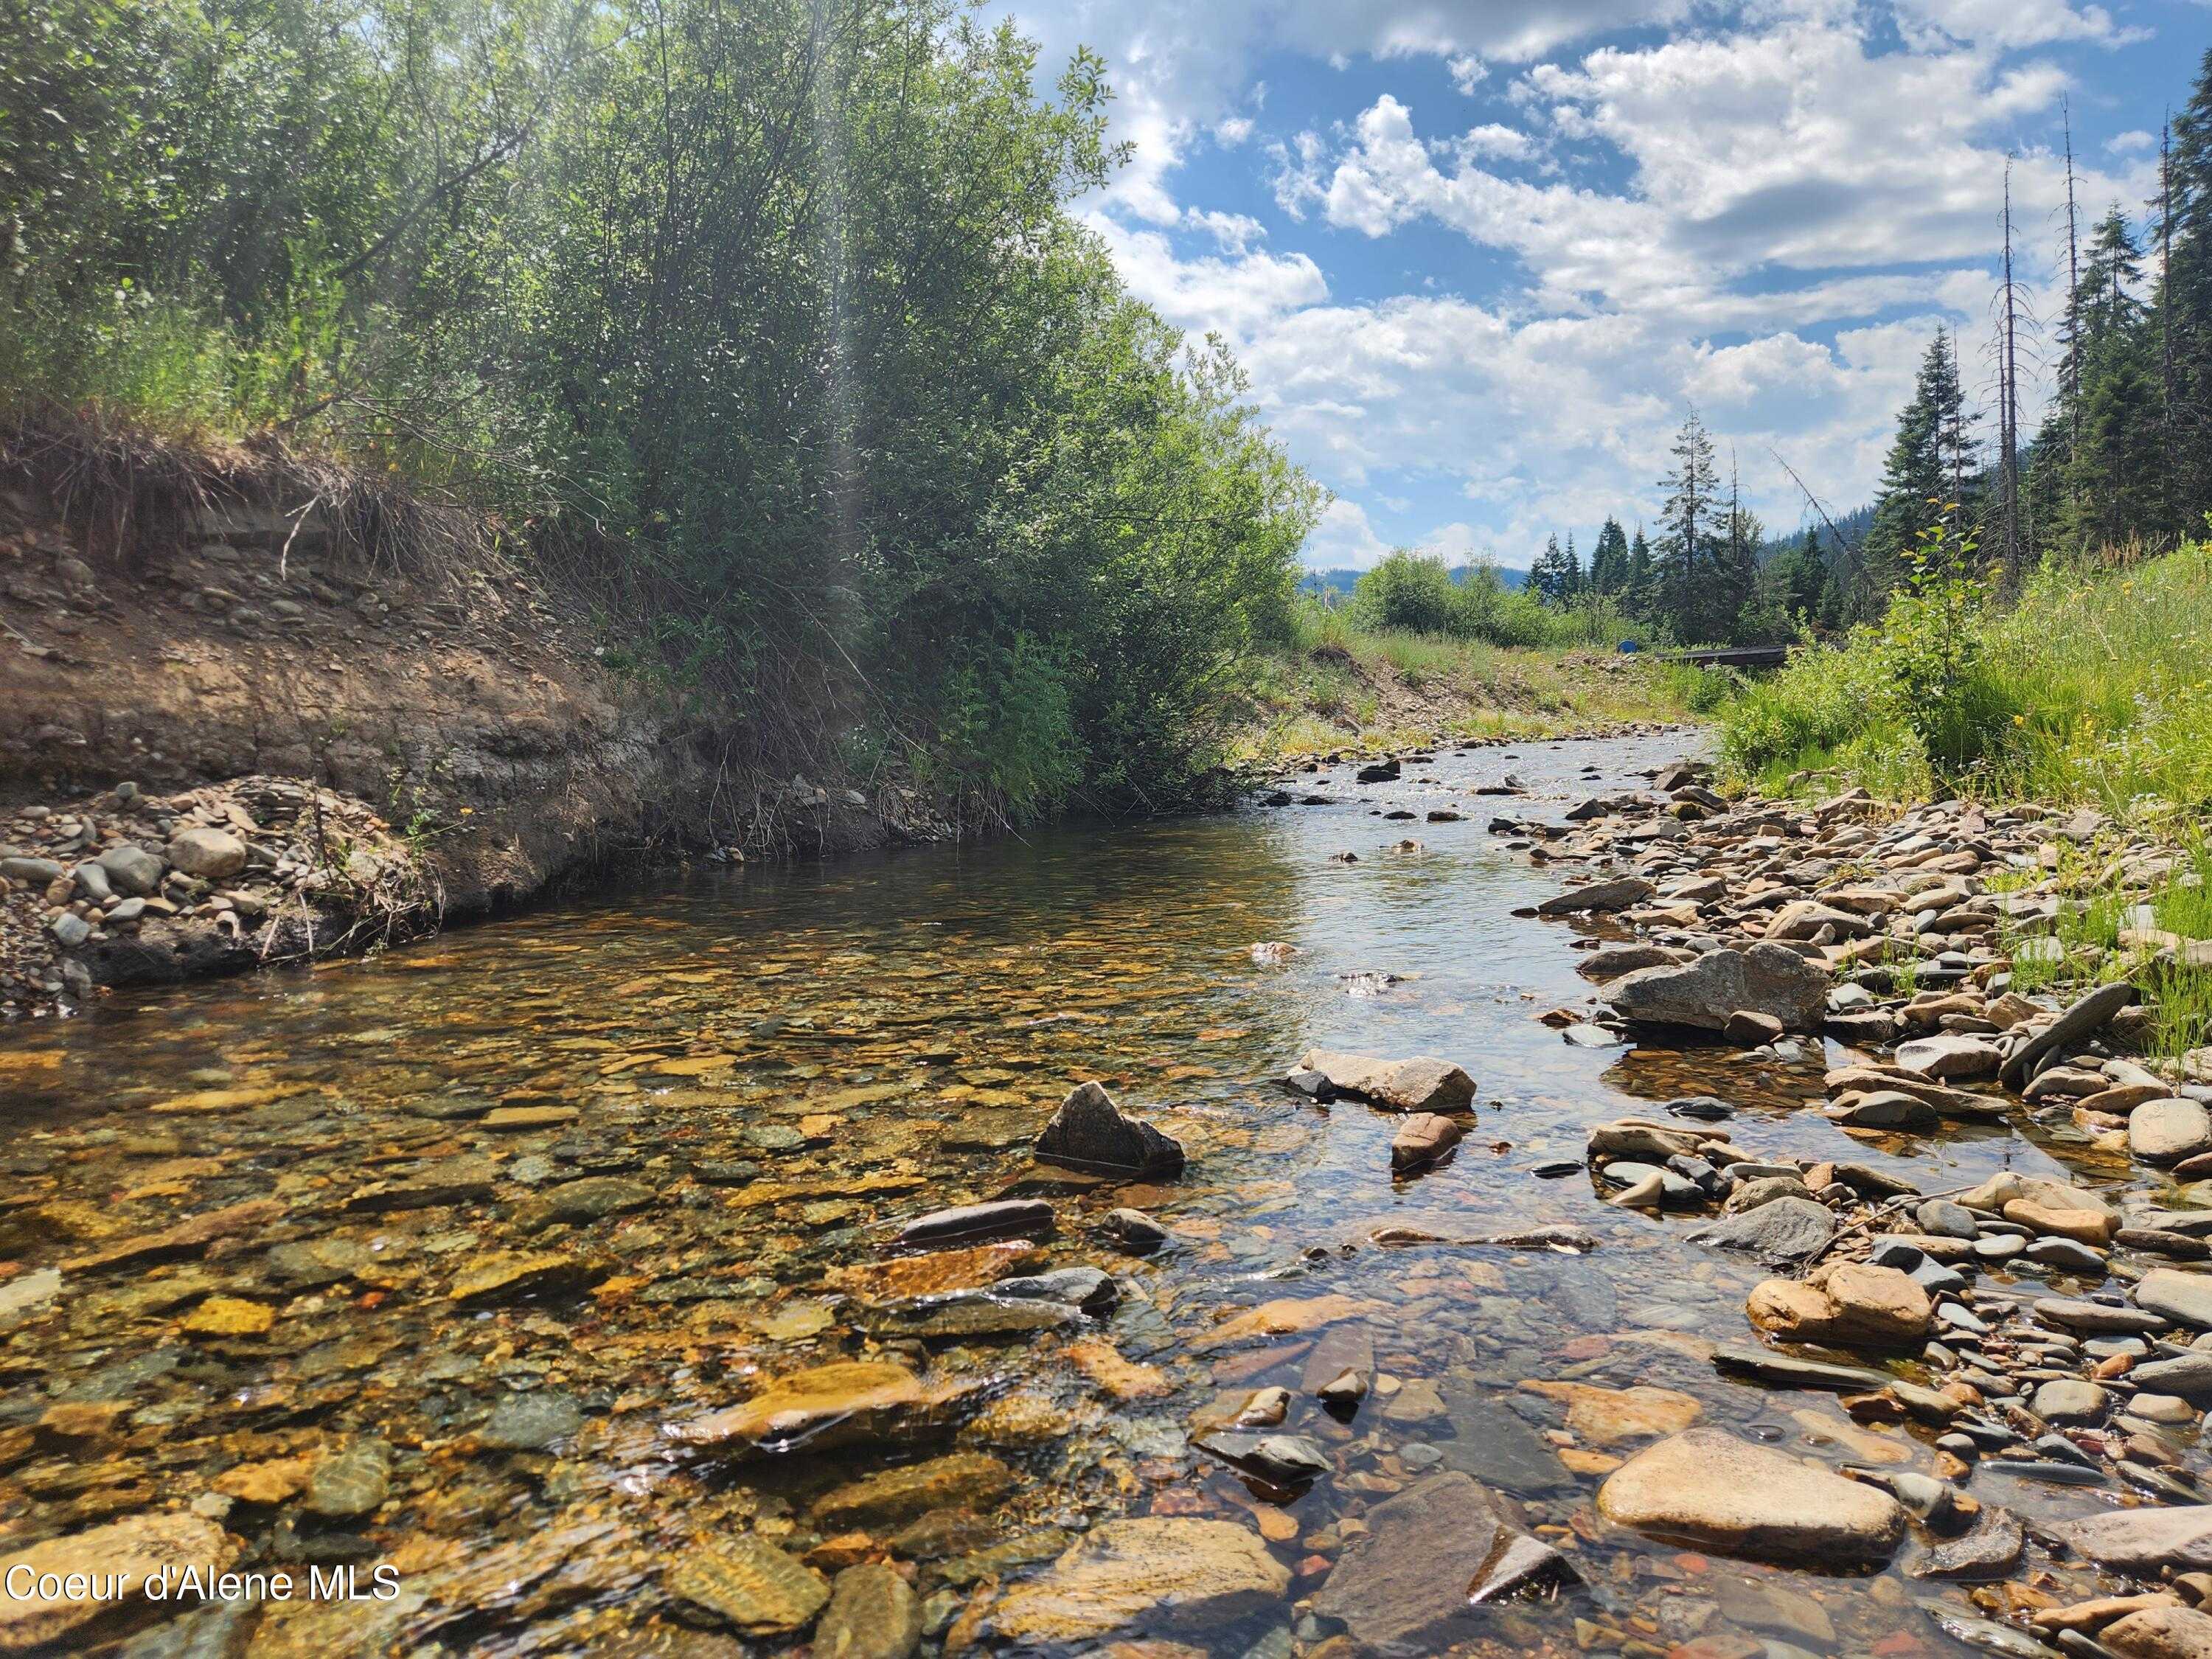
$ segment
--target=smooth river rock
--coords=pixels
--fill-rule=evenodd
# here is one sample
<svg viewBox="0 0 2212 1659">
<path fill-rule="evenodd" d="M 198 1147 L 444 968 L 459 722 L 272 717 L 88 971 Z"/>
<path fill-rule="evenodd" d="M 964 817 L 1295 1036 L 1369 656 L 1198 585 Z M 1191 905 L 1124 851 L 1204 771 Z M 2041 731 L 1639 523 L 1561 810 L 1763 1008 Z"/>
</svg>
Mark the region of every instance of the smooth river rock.
<svg viewBox="0 0 2212 1659">
<path fill-rule="evenodd" d="M 1046 1572 L 1009 1589 L 993 1609 L 991 1623 L 1002 1638 L 1041 1644 L 1085 1643 L 1132 1626 L 1171 1632 L 1210 1630 L 1232 1624 L 1283 1598 L 1291 1577 L 1255 1531 L 1230 1522 L 1178 1517 L 1151 1517 L 1103 1522 L 1061 1555 Z"/>
<path fill-rule="evenodd" d="M 1844 1561 L 1886 1559 L 1903 1536 L 1907 1515 L 1896 1500 L 1880 1490 L 1812 1467 L 1782 1451 L 1742 1441 L 1718 1429 L 1692 1429 L 1645 1449 L 1610 1475 L 1598 1492 L 1598 1509 L 1607 1519 L 1641 1532 L 1729 1553 L 1763 1557 Z"/>
<path fill-rule="evenodd" d="M 1822 1267 L 1807 1280 L 1769 1279 L 1753 1289 L 1746 1308 L 1753 1326 L 1782 1340 L 1843 1346 L 1899 1347 L 1917 1346 L 1926 1336 L 1933 1310 L 1929 1293 L 1908 1274 L 1897 1268 L 1840 1261 Z"/>
<path fill-rule="evenodd" d="M 1384 1109 L 1407 1112 L 1444 1113 L 1467 1109 L 1473 1103 L 1475 1088 L 1474 1079 L 1458 1066 L 1427 1056 L 1396 1060 L 1351 1053 L 1316 1049 L 1306 1052 L 1298 1064 L 1301 1070 L 1322 1073 L 1338 1091 Z"/>
<path fill-rule="evenodd" d="M 2148 1575 L 2170 1566 L 2183 1571 L 2212 1570 L 2212 1504 L 2111 1510 L 2078 1520 L 2057 1523 L 2050 1528 L 2075 1553 L 2100 1565 L 2127 1572 Z"/>
<path fill-rule="evenodd" d="M 2156 1268 L 2146 1273 L 2134 1288 L 2134 1301 L 2142 1310 L 2203 1329 L 2212 1329 L 2212 1274 L 2172 1268 Z"/>
<path fill-rule="evenodd" d="M 1772 1016 L 1790 1030 L 1815 1030 L 1824 1017 L 1830 974 L 1786 945 L 1762 941 L 1746 951 L 1714 950 L 1686 966 L 1640 969 L 1607 985 L 1603 997 L 1620 1017 L 1642 1024 L 1680 1025 L 1719 1031 L 1739 1010 Z"/>
<path fill-rule="evenodd" d="M 2212 1115 L 2199 1103 L 2184 1098 L 2161 1098 L 2141 1103 L 2130 1111 L 2127 1131 L 2130 1151 L 2139 1158 L 2154 1164 L 2173 1164 L 2212 1149 Z"/>
</svg>

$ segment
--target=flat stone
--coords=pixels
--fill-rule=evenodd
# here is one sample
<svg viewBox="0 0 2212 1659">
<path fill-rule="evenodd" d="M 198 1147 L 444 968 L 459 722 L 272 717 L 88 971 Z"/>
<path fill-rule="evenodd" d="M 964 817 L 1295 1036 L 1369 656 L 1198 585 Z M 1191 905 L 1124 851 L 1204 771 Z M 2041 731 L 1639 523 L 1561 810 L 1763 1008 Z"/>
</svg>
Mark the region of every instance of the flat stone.
<svg viewBox="0 0 2212 1659">
<path fill-rule="evenodd" d="M 179 830 L 167 844 L 167 862 L 188 876 L 211 881 L 228 879 L 244 869 L 248 858 L 246 843 L 230 832 L 210 827 L 196 826 Z"/>
<path fill-rule="evenodd" d="M 535 1297 L 572 1293 L 581 1289 L 593 1275 L 592 1265 L 584 1259 L 556 1252 L 492 1251 L 472 1257 L 453 1280 L 447 1295 L 450 1301 L 464 1306 L 483 1306 Z"/>
<path fill-rule="evenodd" d="M 2002 1061 L 2002 1054 L 1993 1044 L 1977 1037 L 1949 1032 L 1912 1040 L 1899 1046 L 1895 1053 L 1895 1063 L 1907 1070 L 1939 1080 L 1978 1079 L 1996 1075 Z"/>
<path fill-rule="evenodd" d="M 1652 896 L 1656 889 L 1648 881 L 1632 877 L 1597 881 L 1569 890 L 1540 902 L 1536 908 L 1539 915 L 1547 916 L 1618 912 L 1632 907 Z"/>
<path fill-rule="evenodd" d="M 2212 1275 L 2180 1269 L 2162 1267 L 2148 1271 L 2133 1288 L 2133 1298 L 2141 1309 L 2203 1329 L 2212 1329 Z"/>
<path fill-rule="evenodd" d="M 1711 1589 L 1722 1616 L 1735 1625 L 1778 1635 L 1802 1647 L 1826 1650 L 1835 1647 L 1838 1635 L 1826 1609 L 1811 1596 L 1774 1580 L 1747 1580 L 1721 1574 L 1711 1580 Z"/>
<path fill-rule="evenodd" d="M 2102 1418 L 2110 1400 L 2107 1391 L 2093 1382 L 2080 1379 L 2057 1379 L 2040 1384 L 2033 1398 L 2031 1408 L 2036 1415 L 2054 1423 L 2088 1423 Z"/>
<path fill-rule="evenodd" d="M 828 1579 L 782 1551 L 749 1534 L 709 1542 L 695 1540 L 662 1577 L 669 1595 L 716 1613 L 744 1634 L 760 1636 L 784 1635 L 802 1629 L 830 1599 L 831 1588 Z"/>
<path fill-rule="evenodd" d="M 2184 1098 L 2162 1098 L 2135 1106 L 2129 1115 L 2128 1133 L 2130 1149 L 2136 1158 L 2154 1164 L 2173 1164 L 2212 1150 L 2212 1115 L 2199 1103 Z"/>
<path fill-rule="evenodd" d="M 2009 1088 L 2019 1089 L 2027 1079 L 2038 1061 L 2052 1050 L 2073 1050 L 2107 1024 L 2119 1011 L 2135 1000 L 2135 988 L 2124 980 L 2098 987 L 2066 1008 L 2057 1019 L 2015 1048 L 2002 1066 L 2000 1079 Z"/>
<path fill-rule="evenodd" d="M 1599 1446 L 1608 1446 L 1673 1434 L 1691 1426 L 1703 1413 L 1700 1403 L 1690 1395 L 1645 1384 L 1617 1390 L 1580 1382 L 1533 1380 L 1522 1382 L 1522 1389 L 1560 1401 L 1567 1407 L 1567 1429 Z"/>
<path fill-rule="evenodd" d="M 896 1526 L 937 1508 L 963 1508 L 985 1512 L 1013 1488 L 1013 1472 L 998 1458 L 978 1453 L 957 1453 L 915 1464 L 886 1469 L 835 1488 L 816 1501 L 811 1516 L 823 1530 L 879 1529 Z"/>
<path fill-rule="evenodd" d="M 774 1380 L 744 1403 L 666 1426 L 667 1436 L 679 1443 L 738 1452 L 770 1454 L 804 1445 L 818 1449 L 892 1438 L 906 1432 L 949 1426 L 953 1408 L 983 1386 L 975 1379 L 927 1383 L 902 1364 L 886 1360 L 842 1361 L 799 1371 Z"/>
<path fill-rule="evenodd" d="M 2032 1304 L 2032 1310 L 2043 1322 L 2074 1331 L 2118 1334 L 2148 1334 L 2169 1328 L 2170 1322 L 2161 1315 L 2136 1309 L 2092 1301 L 2062 1298 L 2039 1298 Z"/>
<path fill-rule="evenodd" d="M 585 1416 L 574 1397 L 549 1389 L 501 1395 L 484 1424 L 477 1431 L 477 1442 L 489 1449 L 507 1450 L 539 1450 L 574 1436 L 582 1426 Z"/>
<path fill-rule="evenodd" d="M 1436 1443 L 1448 1468 L 1468 1474 L 1487 1486 L 1522 1497 L 1538 1497 L 1573 1488 L 1575 1483 L 1553 1451 L 1531 1425 L 1507 1406 L 1496 1390 L 1454 1374 L 1446 1377 L 1441 1389 L 1453 1436 Z"/>
<path fill-rule="evenodd" d="M 614 1215 L 648 1207 L 657 1198 L 654 1189 L 641 1182 L 620 1176 L 588 1176 L 554 1186 L 516 1207 L 515 1221 L 519 1231 L 536 1232 L 559 1223 L 580 1226 Z"/>
<path fill-rule="evenodd" d="M 309 1470 L 303 1506 L 308 1513 L 330 1519 L 355 1519 L 372 1513 L 382 1505 L 390 1495 L 391 1452 L 381 1441 L 363 1440 L 317 1460 Z"/>
<path fill-rule="evenodd" d="M 2106 1510 L 2082 1519 L 2052 1523 L 2050 1528 L 2076 1553 L 2104 1567 L 2148 1576 L 2168 1566 L 2186 1571 L 2212 1570 L 2212 1504 Z"/>
<path fill-rule="evenodd" d="M 1607 984 L 1604 998 L 1620 1017 L 1641 1024 L 1686 1026 L 1719 1031 L 1738 1011 L 1770 1015 L 1789 1030 L 1815 1030 L 1823 1019 L 1830 975 L 1789 946 L 1765 941 L 1743 951 L 1716 950 L 1687 964 L 1638 969 Z"/>
<path fill-rule="evenodd" d="M 980 1245 L 830 1268 L 825 1277 L 831 1286 L 863 1297 L 896 1299 L 994 1286 L 994 1293 L 1006 1293 L 997 1281 L 1043 1259 L 1039 1248 L 1024 1241 L 997 1241 Z"/>
<path fill-rule="evenodd" d="M 2177 1395 L 2200 1406 L 2212 1406 L 2212 1352 L 2193 1352 L 2170 1358 L 2137 1364 L 2129 1375 L 2139 1388 Z"/>
<path fill-rule="evenodd" d="M 1784 1196 L 1741 1214 L 1728 1217 L 1689 1233 L 1689 1242 L 1748 1254 L 1768 1264 L 1777 1266 L 1808 1258 L 1825 1249 L 1835 1236 L 1835 1222 L 1830 1212 L 1817 1200 Z"/>
<path fill-rule="evenodd" d="M 1002 1638 L 1042 1644 L 1089 1643 L 1125 1628 L 1155 1629 L 1169 1634 L 1219 1629 L 1280 1602 L 1290 1585 L 1290 1570 L 1276 1561 L 1255 1532 L 1230 1522 L 1179 1517 L 1150 1517 L 1103 1522 L 1069 1548 L 1044 1573 L 1006 1590 L 990 1612 L 991 1626 Z"/>
<path fill-rule="evenodd" d="M 150 897 L 157 893 L 166 866 L 161 858 L 136 845 L 123 845 L 101 853 L 94 862 L 106 872 L 114 888 L 125 894 L 140 897 Z"/>
<path fill-rule="evenodd" d="M 1124 1113 L 1101 1083 L 1087 1080 L 1069 1092 L 1035 1143 L 1034 1154 L 1041 1161 L 1095 1173 L 1150 1176 L 1179 1174 L 1185 1164 L 1182 1144 L 1146 1122 Z"/>
<path fill-rule="evenodd" d="M 1471 1107 L 1476 1086 L 1470 1074 L 1456 1065 L 1426 1056 L 1399 1060 L 1343 1052 L 1314 1049 L 1303 1055 L 1298 1068 L 1323 1073 L 1338 1092 L 1385 1109 L 1406 1112 L 1449 1113 Z"/>
<path fill-rule="evenodd" d="M 1910 1568 L 1915 1577 L 1959 1579 L 2000 1578 L 2008 1576 L 2019 1561 L 2025 1547 L 2025 1532 L 2021 1520 L 2007 1509 L 1987 1507 L 1972 1529 L 1961 1536 L 1939 1541 Z"/>
<path fill-rule="evenodd" d="M 1878 1489 L 1810 1467 L 1782 1451 L 1750 1443 L 1717 1429 L 1693 1428 L 1644 1449 L 1607 1478 L 1598 1493 L 1598 1510 L 1610 1521 L 1650 1534 L 1726 1552 L 1784 1559 L 1854 1561 L 1886 1559 L 1903 1535 L 1907 1515 L 1893 1498 Z"/>
<path fill-rule="evenodd" d="M 924 1622 L 921 1603 L 905 1577 L 887 1565 L 871 1563 L 845 1568 L 834 1579 L 830 1598 L 814 1631 L 810 1651 L 820 1659 L 908 1659 L 919 1647 Z"/>
<path fill-rule="evenodd" d="M 216 1522 L 190 1514 L 141 1514 L 84 1531 L 48 1540 L 0 1558 L 0 1582 L 11 1586 L 0 1600 L 0 1650 L 18 1651 L 54 1643 L 124 1601 L 139 1599 L 150 1576 L 196 1570 L 204 1577 L 228 1569 L 237 1557 L 237 1546 Z M 115 1575 L 117 1595 L 96 1599 L 88 1577 Z"/>
<path fill-rule="evenodd" d="M 908 1246 L 933 1244 L 993 1237 L 1044 1236 L 1054 1229 L 1054 1210 L 1045 1200 L 1016 1199 L 951 1208 L 931 1212 L 905 1224 L 898 1236 L 898 1243 Z"/>
<path fill-rule="evenodd" d="M 2106 1627 L 2099 1637 L 2104 1646 L 2124 1659 L 2212 1659 L 2212 1615 L 2194 1608 L 2166 1607 L 2147 1608 L 2130 1613 Z"/>
<path fill-rule="evenodd" d="M 1465 1473 L 1449 1471 L 1428 1476 L 1373 1507 L 1365 1516 L 1365 1531 L 1350 1540 L 1313 1601 L 1319 1616 L 1340 1622 L 1363 1650 L 1389 1659 L 1418 1659 L 1443 1651 L 1475 1632 L 1471 1589 L 1494 1586 L 1503 1559 L 1517 1543 L 1537 1543 L 1514 1524 L 1500 1500 Z M 1510 1566 L 1522 1583 L 1533 1576 L 1540 1564 L 1534 1560 Z"/>
</svg>

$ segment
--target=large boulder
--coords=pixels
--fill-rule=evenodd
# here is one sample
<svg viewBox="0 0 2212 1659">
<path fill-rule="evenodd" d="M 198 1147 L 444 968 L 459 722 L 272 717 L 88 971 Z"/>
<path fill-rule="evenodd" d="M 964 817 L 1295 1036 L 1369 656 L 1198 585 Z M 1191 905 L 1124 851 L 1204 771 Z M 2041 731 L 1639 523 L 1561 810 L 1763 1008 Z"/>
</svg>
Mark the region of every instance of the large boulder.
<svg viewBox="0 0 2212 1659">
<path fill-rule="evenodd" d="M 1684 1026 L 1720 1031 L 1739 1011 L 1770 1015 L 1791 1030 L 1816 1030 L 1825 1015 L 1825 1000 L 1831 981 L 1827 971 L 1786 945 L 1762 941 L 1742 951 L 1729 949 L 1716 950 L 1686 965 L 1644 969 L 1627 974 L 1605 988 L 1604 998 L 1620 1017 L 1640 1024 Z"/>
<path fill-rule="evenodd" d="M 1182 1144 L 1149 1124 L 1123 1113 L 1101 1083 L 1087 1080 L 1069 1092 L 1034 1145 L 1035 1156 L 1041 1161 L 1091 1172 L 1147 1176 L 1179 1173 L 1185 1164 Z"/>
<path fill-rule="evenodd" d="M 1338 1092 L 1385 1109 L 1407 1112 L 1449 1112 L 1467 1109 L 1473 1103 L 1475 1085 L 1470 1074 L 1455 1064 L 1428 1057 L 1395 1060 L 1351 1053 L 1316 1049 L 1306 1052 L 1298 1064 L 1301 1071 L 1322 1073 Z"/>
<path fill-rule="evenodd" d="M 1779 1450 L 1744 1442 L 1720 1430 L 1698 1427 L 1671 1437 L 1636 1455 L 1607 1478 L 1597 1496 L 1598 1509 L 1607 1519 L 1641 1532 L 1723 1552 L 1788 1560 L 1869 1561 L 1887 1559 L 1905 1533 L 1906 1512 L 1888 1493 L 1815 1468 Z"/>
<path fill-rule="evenodd" d="M 203 825 L 180 830 L 167 845 L 167 861 L 187 876 L 212 881 L 226 879 L 243 871 L 248 857 L 245 842 L 227 831 Z"/>
<path fill-rule="evenodd" d="M 1917 1346 L 1924 1340 L 1933 1313 L 1929 1293 L 1902 1270 L 1844 1261 L 1824 1266 L 1803 1281 L 1777 1279 L 1763 1282 L 1752 1291 L 1746 1306 L 1752 1323 L 1765 1334 L 1783 1340 L 1842 1346 L 1902 1347 Z"/>
<path fill-rule="evenodd" d="M 1042 1574 L 1012 1587 L 993 1608 L 990 1620 L 998 1636 L 1014 1643 L 1050 1646 L 1091 1643 L 1124 1628 L 1201 1632 L 1229 1626 L 1283 1600 L 1291 1577 L 1253 1530 L 1231 1522 L 1181 1517 L 1149 1517 L 1105 1522 L 1095 1527 Z"/>
</svg>

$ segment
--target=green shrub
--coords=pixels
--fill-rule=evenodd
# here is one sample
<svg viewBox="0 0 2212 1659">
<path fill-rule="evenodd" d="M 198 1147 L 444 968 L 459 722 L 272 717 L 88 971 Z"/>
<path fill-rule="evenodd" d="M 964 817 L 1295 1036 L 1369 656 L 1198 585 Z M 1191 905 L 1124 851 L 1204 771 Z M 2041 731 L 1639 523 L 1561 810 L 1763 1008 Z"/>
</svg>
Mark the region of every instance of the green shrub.
<svg viewBox="0 0 2212 1659">
<path fill-rule="evenodd" d="M 1359 578 L 1352 593 L 1352 610 L 1360 626 L 1371 631 L 1455 635 L 1460 632 L 1461 592 L 1443 559 L 1398 549 Z"/>
</svg>

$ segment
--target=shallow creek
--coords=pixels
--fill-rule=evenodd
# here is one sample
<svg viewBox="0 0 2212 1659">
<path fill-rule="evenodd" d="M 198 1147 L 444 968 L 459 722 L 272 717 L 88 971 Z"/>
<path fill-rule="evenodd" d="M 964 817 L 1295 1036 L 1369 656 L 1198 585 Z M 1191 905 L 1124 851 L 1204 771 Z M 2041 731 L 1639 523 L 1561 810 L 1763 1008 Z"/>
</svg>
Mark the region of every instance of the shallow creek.
<svg viewBox="0 0 2212 1659">
<path fill-rule="evenodd" d="M 251 1652 L 731 1653 L 799 1647 L 802 1636 L 737 1638 L 664 1587 L 694 1542 L 752 1534 L 824 1567 L 883 1555 L 911 1562 L 933 1646 L 979 1584 L 1038 1572 L 1097 1521 L 1126 1516 L 1205 1516 L 1255 1528 L 1291 1577 L 1279 1600 L 1154 1651 L 1270 1656 L 1311 1650 L 1334 1628 L 1300 1613 L 1370 1508 L 1431 1468 L 1459 1468 L 1516 1499 L 1586 1585 L 1469 1615 L 1465 1640 L 1491 1652 L 1673 1645 L 1696 1635 L 1888 1654 L 1951 1651 L 1899 1563 L 1870 1577 L 1720 1563 L 1598 1523 L 1590 1502 L 1605 1465 L 1644 1442 L 1599 1412 L 1579 1428 L 1529 1381 L 1652 1385 L 1694 1395 L 1708 1423 L 1835 1463 L 1929 1468 L 1926 1429 L 1855 1425 L 1832 1397 L 1720 1379 L 1709 1345 L 1742 1341 L 1756 1265 L 1686 1243 L 1695 1218 L 1632 1215 L 1601 1203 L 1585 1173 L 1539 1179 L 1537 1166 L 1580 1158 L 1589 1127 L 1686 1094 L 1720 1096 L 1746 1149 L 1874 1163 L 1936 1193 L 2006 1167 L 2049 1173 L 2051 1156 L 2008 1131 L 1958 1129 L 1888 1154 L 1798 1109 L 1822 1097 L 1820 1045 L 1794 1066 L 1729 1048 L 1577 1048 L 1534 1016 L 1587 998 L 1569 924 L 1515 917 L 1559 885 L 1485 829 L 1491 807 L 1550 815 L 1674 757 L 1679 738 L 1443 751 L 1397 783 L 1357 789 L 1346 766 L 1313 782 L 1339 803 L 770 870 L 709 871 L 607 891 L 357 963 L 109 1000 L 88 1018 L 0 1032 L 0 1257 L 19 1266 L 0 1286 L 0 1551 L 193 1498 L 246 1543 L 243 1565 L 383 1561 L 400 1569 L 399 1601 L 273 1609 Z M 1124 1279 L 1121 1305 L 1079 1328 L 981 1334 L 872 1315 L 896 1224 L 929 1210 L 1011 1194 L 1052 1199 L 1059 1224 L 1020 1271 L 1098 1265 Z M 801 1368 L 884 1352 L 981 1389 L 981 1414 L 926 1438 L 866 1436 L 740 1462 L 684 1449 L 665 1431 Z M 1477 1126 L 1443 1168 L 1394 1180 L 1391 1117 L 1346 1103 L 1316 1107 L 1274 1080 L 1313 1046 L 1457 1060 L 1478 1080 Z M 1092 1077 L 1186 1146 L 1179 1180 L 1112 1186 L 1031 1164 L 1024 1147 L 1069 1087 Z M 1301 1495 L 1268 1492 L 1188 1446 L 1194 1417 L 1273 1382 L 1334 1467 Z M 977 1453 L 914 1507 L 814 1506 L 820 1494 L 894 1465 Z M 1389 1223 L 1462 1235 L 1560 1223 L 1595 1236 L 1593 1253 L 1370 1243 Z M 1341 1316 L 1278 1335 L 1206 1340 L 1214 1327 L 1270 1300 L 1327 1297 Z M 198 1214 L 260 1200 L 233 1231 L 101 1258 Z M 1370 1365 L 1375 1392 L 1340 1420 L 1311 1391 L 1349 1357 Z M 2094 1494 L 2011 1489 L 1993 1478 L 1973 1490 L 2035 1516 L 2081 1512 Z M 1099 1223 L 1129 1205 L 1175 1234 L 1149 1256 L 1116 1249 Z M 367 1445 L 344 1478 L 307 1490 L 307 1469 Z M 1511 770 L 1530 792 L 1509 804 L 1472 794 Z M 173 1612 L 153 1641 L 137 1653 L 186 1651 Z M 1462 811 L 1457 823 L 1386 821 L 1396 807 Z M 530 1270 L 514 1253 L 568 1256 L 589 1270 Z M 1279 966 L 1253 959 L 1268 939 L 1298 947 Z"/>
</svg>

